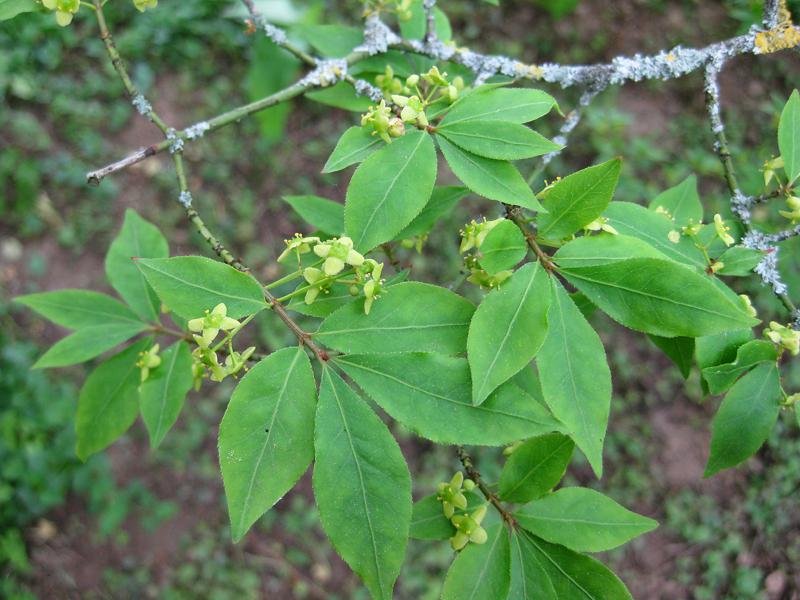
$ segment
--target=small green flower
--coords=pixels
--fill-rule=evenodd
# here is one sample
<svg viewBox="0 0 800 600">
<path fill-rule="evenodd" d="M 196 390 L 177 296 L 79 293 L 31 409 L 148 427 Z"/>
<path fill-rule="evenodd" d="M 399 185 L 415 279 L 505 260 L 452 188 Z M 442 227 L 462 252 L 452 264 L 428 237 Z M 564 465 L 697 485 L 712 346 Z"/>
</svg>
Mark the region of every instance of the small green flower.
<svg viewBox="0 0 800 600">
<path fill-rule="evenodd" d="M 326 290 L 329 284 L 320 283 L 327 279 L 327 278 L 323 271 L 314 267 L 307 267 L 303 272 L 304 279 L 312 286 L 306 292 L 304 300 L 307 305 L 311 305 L 316 299 L 321 291 Z"/>
<path fill-rule="evenodd" d="M 680 232 L 676 230 L 673 230 L 669 231 L 667 236 L 669 241 L 674 244 L 676 244 L 680 242 L 681 236 Z"/>
<path fill-rule="evenodd" d="M 344 236 L 340 238 L 335 238 L 319 244 L 314 247 L 314 252 L 320 257 L 326 259 L 323 265 L 323 270 L 326 275 L 333 276 L 337 274 L 343 270 L 346 264 L 357 267 L 364 263 L 364 256 L 353 249 L 353 243 L 351 239 Z"/>
<path fill-rule="evenodd" d="M 230 350 L 228 355 L 225 360 L 225 368 L 227 375 L 234 376 L 245 367 L 247 362 L 255 351 L 255 346 L 250 346 L 241 353 Z"/>
<path fill-rule="evenodd" d="M 158 355 L 160 347 L 159 344 L 154 344 L 150 349 L 139 353 L 140 358 L 135 365 L 141 369 L 141 382 L 143 383 L 149 378 L 150 370 L 156 368 L 161 364 L 162 360 Z"/>
<path fill-rule="evenodd" d="M 459 550 L 465 547 L 469 541 L 478 544 L 482 544 L 486 542 L 488 537 L 484 528 L 480 525 L 487 512 L 487 506 L 483 505 L 469 515 L 456 515 L 451 518 L 451 523 L 456 527 L 457 531 L 450 539 L 451 545 L 454 550 Z"/>
<path fill-rule="evenodd" d="M 522 441 L 518 441 L 504 448 L 502 454 L 507 457 L 511 456 L 517 448 L 519 448 L 523 443 Z"/>
<path fill-rule="evenodd" d="M 226 331 L 230 331 L 240 326 L 238 321 L 227 316 L 227 308 L 224 303 L 220 303 L 210 311 L 206 310 L 204 317 L 189 320 L 187 324 L 189 330 L 193 332 L 200 332 L 202 335 L 194 335 L 195 341 L 202 347 L 207 347 L 216 337 L 220 330 Z"/>
<path fill-rule="evenodd" d="M 370 279 L 365 283 L 364 288 L 365 299 L 364 308 L 364 312 L 368 315 L 374 300 L 378 299 L 380 295 L 384 281 L 381 277 L 383 267 L 383 263 L 375 263 L 370 275 Z"/>
<path fill-rule="evenodd" d="M 485 221 L 478 222 L 474 220 L 465 226 L 464 230 L 461 231 L 462 241 L 460 245 L 459 252 L 464 253 L 474 248 L 479 249 L 485 239 L 493 228 L 505 219 L 499 218 L 491 221 Z"/>
<path fill-rule="evenodd" d="M 450 85 L 450 83 L 447 79 L 447 73 L 441 73 L 437 66 L 433 66 L 423 77 L 427 82 L 433 85 L 442 87 L 446 87 Z"/>
<path fill-rule="evenodd" d="M 772 180 L 772 179 L 776 177 L 776 170 L 784 168 L 784 160 L 779 156 L 766 161 L 762 169 L 764 176 L 764 183 L 765 187 L 768 187 Z"/>
<path fill-rule="evenodd" d="M 361 122 L 362 127 L 370 127 L 373 131 L 372 135 L 377 135 L 387 143 L 391 143 L 391 137 L 389 131 L 392 126 L 391 120 L 393 116 L 391 110 L 386 104 L 384 99 L 376 106 L 370 106 L 367 113 L 362 115 Z"/>
<path fill-rule="evenodd" d="M 717 236 L 721 239 L 726 246 L 730 246 L 735 243 L 735 239 L 729 234 L 730 228 L 725 223 L 720 214 L 714 214 L 714 225 L 716 232 Z"/>
<path fill-rule="evenodd" d="M 613 235 L 618 235 L 618 232 L 612 225 L 608 224 L 609 218 L 601 216 L 585 226 L 586 231 L 604 231 L 609 233 Z"/>
<path fill-rule="evenodd" d="M 456 472 L 449 483 L 440 483 L 438 487 L 437 500 L 442 501 L 443 513 L 448 519 L 453 517 L 456 508 L 464 511 L 467 507 L 467 499 L 461 491 L 464 481 L 463 475 L 460 471 Z"/>
<path fill-rule="evenodd" d="M 800 353 L 800 333 L 790 327 L 782 325 L 772 320 L 769 325 L 769 329 L 764 331 L 764 336 L 780 347 L 786 349 L 791 355 L 796 356 Z"/>
<path fill-rule="evenodd" d="M 307 253 L 311 251 L 313 245 L 320 242 L 320 238 L 316 237 L 305 237 L 298 233 L 297 232 L 291 240 L 284 240 L 287 247 L 286 248 L 277 259 L 280 262 L 292 253 L 296 253 L 298 255 Z"/>
<path fill-rule="evenodd" d="M 63 27 L 67 26 L 72 22 L 74 14 L 76 14 L 80 7 L 80 0 L 41 0 L 44 7 L 51 11 L 55 11 L 56 15 L 56 20 L 59 25 Z"/>
</svg>

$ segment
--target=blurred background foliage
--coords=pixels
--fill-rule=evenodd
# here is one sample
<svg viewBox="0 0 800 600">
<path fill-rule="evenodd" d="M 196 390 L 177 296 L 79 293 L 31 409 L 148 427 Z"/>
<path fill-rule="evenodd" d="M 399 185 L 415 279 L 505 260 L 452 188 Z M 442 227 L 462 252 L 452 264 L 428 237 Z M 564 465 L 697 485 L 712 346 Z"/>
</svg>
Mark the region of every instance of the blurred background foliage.
<svg viewBox="0 0 800 600">
<path fill-rule="evenodd" d="M 46 374 L 27 370 L 39 352 L 62 332 L 9 304 L 15 294 L 69 287 L 104 289 L 101 260 L 127 206 L 162 227 L 175 254 L 207 252 L 183 220 L 169 163 L 154 158 L 93 188 L 84 184 L 84 172 L 158 139 L 156 130 L 136 118 L 109 66 L 92 20 L 85 15 L 63 30 L 47 15 L 28 15 L 0 24 L 0 572 L 0 598 L 367 598 L 366 593 L 331 550 L 317 523 L 308 476 L 237 546 L 231 545 L 216 459 L 216 429 L 231 387 L 207 387 L 191 397 L 177 427 L 157 452 L 149 452 L 143 428 L 138 425 L 111 450 L 82 464 L 74 456 L 73 416 L 82 367 Z M 706 481 L 701 478 L 716 399 L 702 396 L 696 372 L 687 382 L 645 338 L 630 334 L 597 317 L 616 379 L 606 458 L 608 475 L 598 483 L 578 460 L 568 479 L 599 488 L 622 503 L 662 521 L 659 531 L 607 556 L 638 598 L 759 599 L 797 598 L 800 591 L 797 493 L 800 486 L 800 435 L 792 414 L 785 415 L 764 451 L 741 468 Z M 303 226 L 281 201 L 281 195 L 311 193 L 342 200 L 349 175 L 318 173 L 340 133 L 358 117 L 302 98 L 229 127 L 187 147 L 194 201 L 216 231 L 266 279 L 279 275 L 272 261 L 283 240 Z M 283 87 L 300 72 L 299 64 L 265 40 L 246 35 L 238 1 L 162 0 L 158 9 L 139 16 L 128 2 L 115 0 L 106 12 L 137 83 L 168 122 L 181 127 Z M 461 43 L 534 61 L 591 62 L 635 52 L 653 52 L 677 44 L 700 45 L 745 31 L 760 18 L 761 1 L 623 0 L 502 0 L 499 9 L 474 0 L 440 0 Z M 727 199 L 704 110 L 699 74 L 667 84 L 649 82 L 603 93 L 588 111 L 564 156 L 550 166 L 548 178 L 621 154 L 626 162 L 616 198 L 645 204 L 659 192 L 695 172 L 708 213 L 725 212 Z M 797 54 L 737 59 L 722 75 L 723 101 L 740 177 L 747 193 L 758 193 L 763 185 L 759 166 L 777 152 L 775 133 L 779 111 L 800 74 Z M 458 230 L 466 220 L 498 210 L 473 198 L 463 202 L 433 233 L 421 253 L 402 250 L 398 259 L 413 266 L 413 278 L 445 283 L 459 279 Z M 331 22 L 357 24 L 362 5 L 356 0 L 264 0 L 258 4 L 276 23 L 293 28 Z M 451 553 L 446 543 L 412 542 L 397 594 L 399 598 L 435 599 Z M 415 496 L 427 495 L 458 466 L 452 452 L 420 441 L 395 427 L 416 478 Z M 800 296 L 797 240 L 784 245 L 781 266 L 796 298 Z M 262 314 L 255 335 L 266 349 L 289 343 L 287 333 Z M 739 291 L 751 294 L 767 320 L 779 309 L 770 294 L 755 281 L 741 281 Z M 484 450 L 477 457 L 489 478 L 500 462 L 498 451 Z M 566 111 L 576 104 L 574 93 L 551 89 Z M 797 391 L 800 372 L 787 364 L 787 391 Z M 544 132 L 554 134 L 561 121 L 553 115 Z"/>
</svg>

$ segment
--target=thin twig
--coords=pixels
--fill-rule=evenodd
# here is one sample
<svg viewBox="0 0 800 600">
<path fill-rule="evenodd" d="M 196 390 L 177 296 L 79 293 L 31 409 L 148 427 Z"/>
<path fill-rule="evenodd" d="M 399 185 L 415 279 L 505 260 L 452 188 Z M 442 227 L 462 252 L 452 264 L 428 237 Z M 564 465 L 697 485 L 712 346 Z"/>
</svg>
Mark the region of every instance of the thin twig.
<svg viewBox="0 0 800 600">
<path fill-rule="evenodd" d="M 189 188 L 182 156 L 182 145 L 175 146 L 174 138 L 170 139 L 173 157 L 173 161 L 179 188 L 179 201 L 184 206 L 187 216 L 210 247 L 225 263 L 243 272 L 249 272 L 248 268 L 227 249 L 210 231 L 192 205 L 192 197 Z M 330 357 L 327 351 L 311 340 L 311 336 L 301 328 L 288 314 L 283 306 L 268 289 L 262 286 L 263 293 L 270 307 L 296 336 L 301 344 L 306 346 L 320 361 L 327 362 Z M 131 80 L 116 48 L 104 17 L 101 0 L 94 0 L 99 28 L 109 56 L 128 93 L 134 97 L 139 95 Z M 159 126 L 168 138 L 173 131 L 159 118 Z M 151 110 L 149 116 L 152 120 L 156 113 Z"/>
<path fill-rule="evenodd" d="M 536 241 L 536 237 L 529 227 L 521 213 L 520 208 L 515 206 L 506 204 L 505 207 L 506 213 L 506 217 L 510 220 L 515 223 L 522 233 L 529 247 L 534 253 L 548 272 L 553 272 L 556 268 L 549 255 L 543 251 Z"/>
<path fill-rule="evenodd" d="M 473 459 L 467 452 L 464 447 L 459 445 L 456 450 L 458 457 L 461 462 L 468 477 L 473 481 L 484 496 L 496 509 L 500 514 L 505 522 L 512 527 L 516 527 L 516 521 L 512 514 L 505 508 L 496 495 L 491 490 L 481 477 L 475 466 Z"/>
</svg>

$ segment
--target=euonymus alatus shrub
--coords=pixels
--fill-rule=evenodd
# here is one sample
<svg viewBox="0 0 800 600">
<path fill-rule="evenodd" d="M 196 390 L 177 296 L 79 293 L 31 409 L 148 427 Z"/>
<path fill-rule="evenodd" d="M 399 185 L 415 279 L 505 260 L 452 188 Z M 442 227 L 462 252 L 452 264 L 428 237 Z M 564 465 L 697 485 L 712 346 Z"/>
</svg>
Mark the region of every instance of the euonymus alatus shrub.
<svg viewBox="0 0 800 600">
<path fill-rule="evenodd" d="M 706 476 L 740 464 L 760 448 L 782 409 L 793 410 L 797 398 L 781 388 L 780 360 L 800 352 L 800 336 L 790 323 L 762 323 L 748 297 L 735 294 L 725 281 L 759 272 L 779 293 L 767 236 L 751 231 L 749 219 L 705 214 L 693 176 L 643 205 L 612 201 L 622 165 L 619 158 L 575 172 L 533 191 L 514 162 L 560 151 L 561 145 L 537 133 L 529 124 L 559 109 L 552 95 L 520 86 L 508 77 L 487 81 L 459 64 L 426 58 L 421 45 L 411 64 L 385 52 L 332 64 L 319 61 L 313 84 L 318 100 L 352 110 L 355 90 L 378 95 L 332 149 L 323 171 L 353 169 L 343 204 L 315 196 L 285 196 L 286 203 L 309 224 L 276 259 L 286 273 L 271 283 L 259 281 L 214 238 L 192 206 L 181 156 L 184 142 L 253 111 L 249 107 L 179 133 L 167 127 L 129 80 L 110 39 L 99 0 L 93 4 L 104 41 L 136 108 L 161 128 L 173 157 L 186 213 L 223 261 L 197 256 L 169 256 L 168 243 L 157 227 L 130 210 L 106 257 L 106 274 L 119 298 L 80 289 L 25 295 L 16 300 L 73 332 L 47 350 L 36 367 L 68 366 L 106 355 L 85 380 L 77 412 L 78 455 L 83 459 L 113 443 L 141 416 L 155 448 L 174 425 L 189 391 L 231 378 L 237 382 L 219 426 L 219 457 L 233 536 L 236 541 L 312 467 L 314 493 L 324 531 L 375 598 L 390 598 L 410 538 L 448 542 L 456 553 L 443 585 L 444 599 L 630 598 L 622 581 L 589 554 L 614 549 L 657 525 L 592 489 L 558 485 L 577 450 L 600 478 L 613 383 L 602 341 L 591 324 L 595 310 L 650 338 L 686 377 L 696 367 L 709 394 L 723 397 L 714 420 Z M 467 282 L 482 289 L 478 305 L 448 287 L 419 282 L 383 259 L 397 245 L 423 253 L 429 234 L 453 244 L 457 232 L 433 231 L 440 219 L 470 195 L 498 202 L 491 219 L 474 219 L 459 232 Z M 800 202 L 793 191 L 800 172 L 800 97 L 795 91 L 782 113 L 778 134 L 779 156 L 764 164 L 764 198 L 786 198 L 782 218 L 800 222 Z M 412 476 L 389 426 L 394 422 L 442 446 L 453 446 L 462 468 L 435 489 L 412 489 Z M 434 39 L 450 30 L 443 13 L 427 2 L 369 3 L 369 14 L 394 13 L 405 37 Z M 296 334 L 299 344 L 266 354 L 238 338 L 255 316 L 270 311 Z M 504 462 L 498 482 L 484 481 L 465 446 L 503 446 Z M 42 2 L 65 25 L 86 2 Z M 303 57 L 280 29 L 258 22 L 278 44 Z M 12 16 L 36 3 L 4 1 L 0 15 Z M 301 330 L 292 312 L 317 320 L 314 331 Z M 155 0 L 135 3 L 138 9 L 155 7 Z M 359 81 L 346 79 L 358 64 Z M 93 180 L 124 167 L 113 165 Z"/>
</svg>

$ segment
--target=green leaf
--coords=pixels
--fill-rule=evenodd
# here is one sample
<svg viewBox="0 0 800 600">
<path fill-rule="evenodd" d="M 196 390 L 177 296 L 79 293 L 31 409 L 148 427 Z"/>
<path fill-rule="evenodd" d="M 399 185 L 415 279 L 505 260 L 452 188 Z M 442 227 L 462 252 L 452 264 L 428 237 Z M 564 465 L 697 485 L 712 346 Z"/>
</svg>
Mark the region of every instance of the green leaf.
<svg viewBox="0 0 800 600">
<path fill-rule="evenodd" d="M 518 226 L 510 220 L 503 220 L 494 227 L 485 238 L 480 248 L 481 253 L 480 266 L 490 274 L 494 274 L 505 269 L 513 268 L 526 256 L 528 249 L 526 241 Z"/>
<path fill-rule="evenodd" d="M 760 364 L 736 382 L 727 394 L 713 420 L 710 453 L 703 477 L 709 477 L 724 469 L 738 465 L 757 452 L 768 437 L 777 419 L 780 409 L 781 391 L 779 371 L 775 362 Z"/>
<path fill-rule="evenodd" d="M 325 319 L 314 336 L 325 346 L 348 353 L 388 353 L 422 351 L 449 354 L 459 354 L 465 352 L 469 324 L 475 309 L 474 305 L 464 298 L 444 288 L 419 282 L 406 282 L 394 286 L 383 294 L 373 306 L 369 315 L 364 314 L 363 302 L 353 302 L 338 310 Z"/>
<path fill-rule="evenodd" d="M 399 447 L 389 431 L 378 417 L 345 383 L 331 368 L 324 368 L 316 417 L 314 446 L 316 458 L 313 475 L 313 488 L 323 527 L 336 550 L 366 585 L 373 597 L 382 600 L 391 598 L 394 583 L 402 567 L 412 514 L 411 483 L 407 466 Z"/>
<path fill-rule="evenodd" d="M 541 595 L 527 596 L 542 600 L 546 599 L 617 600 L 632 600 L 632 596 L 618 577 L 600 562 L 588 556 L 576 553 L 559 545 L 550 544 L 526 531 L 520 531 L 518 535 L 523 559 L 535 578 L 536 591 L 542 590 Z M 540 568 L 544 570 L 549 586 L 543 583 L 539 576 L 541 572 Z M 509 596 L 508 600 L 525 599 L 526 596 Z M 554 596 L 544 595 L 553 589 Z"/>
<path fill-rule="evenodd" d="M 294 27 L 293 30 L 323 56 L 331 58 L 343 58 L 364 41 L 363 31 L 359 28 L 335 24 L 302 24 Z"/>
<path fill-rule="evenodd" d="M 314 195 L 303 195 L 301 196 L 284 196 L 283 200 L 292 207 L 295 212 L 306 222 L 315 228 L 333 236 L 340 236 L 344 230 L 344 206 L 336 202 Z"/>
<path fill-rule="evenodd" d="M 353 355 L 336 357 L 335 361 L 366 393 L 392 417 L 420 436 L 442 444 L 500 445 L 553 431 L 560 431 L 564 428 L 539 404 L 515 384 L 509 383 L 502 386 L 480 406 L 470 404 L 470 373 L 466 359 L 434 354 L 411 353 L 391 355 Z"/>
<path fill-rule="evenodd" d="M 546 239 L 559 240 L 572 234 L 598 218 L 610 203 L 617 184 L 621 168 L 621 160 L 616 159 L 578 171 L 562 179 L 547 191 L 542 202 L 547 212 L 538 219 L 538 235 Z"/>
<path fill-rule="evenodd" d="M 551 109 L 557 106 L 555 99 L 543 91 L 531 89 L 485 86 L 455 102 L 442 121 L 441 126 L 451 126 L 457 123 L 479 120 L 507 121 L 514 123 L 526 123 L 537 119 L 549 113 Z"/>
<path fill-rule="evenodd" d="M 36 361 L 32 368 L 36 369 L 60 367 L 76 364 L 89 360 L 118 345 L 148 328 L 144 323 L 129 322 L 131 323 L 112 323 L 83 328 L 76 331 L 58 341 Z"/>
<path fill-rule="evenodd" d="M 308 467 L 314 456 L 313 440 L 316 388 L 313 373 L 307 356 L 302 348 L 284 348 L 263 359 L 242 378 L 233 393 L 219 427 L 219 457 L 234 542 L 240 540 L 254 523 L 288 491 L 292 488 Z"/>
<path fill-rule="evenodd" d="M 10 20 L 19 14 L 30 12 L 34 12 L 39 10 L 39 5 L 33 0 L 0 0 L 0 21 Z"/>
<path fill-rule="evenodd" d="M 140 411 L 150 437 L 151 448 L 156 448 L 176 421 L 182 409 L 185 397 L 193 385 L 191 350 L 186 342 L 178 341 L 161 353 L 162 364 L 151 372 L 147 380 L 140 387 Z"/>
<path fill-rule="evenodd" d="M 469 330 L 467 347 L 473 387 L 472 399 L 474 404 L 479 405 L 501 384 L 518 372 L 532 360 L 543 344 L 548 330 L 547 314 L 551 299 L 551 286 L 549 277 L 539 262 L 524 265 L 498 290 L 494 290 L 485 297 L 474 314 Z"/>
<path fill-rule="evenodd" d="M 427 203 L 434 186 L 437 168 L 434 144 L 429 134 L 415 130 L 395 140 L 370 156 L 356 169 L 347 191 L 345 210 L 345 229 L 359 251 L 367 251 L 393 238 L 401 231 L 420 213 Z"/>
<path fill-rule="evenodd" d="M 443 513 L 442 502 L 438 500 L 436 494 L 432 494 L 414 503 L 410 528 L 410 538 L 424 540 L 444 540 L 450 538 L 455 532 L 455 528 Z"/>
<path fill-rule="evenodd" d="M 456 203 L 469 193 L 469 189 L 459 186 L 445 186 L 441 187 L 435 187 L 427 204 L 408 226 L 395 236 L 396 240 L 405 239 L 428 233 L 441 218 L 450 213 Z"/>
<path fill-rule="evenodd" d="M 742 345 L 738 348 L 735 360 L 728 363 L 704 368 L 702 372 L 712 394 L 720 394 L 726 392 L 736 381 L 742 375 L 755 366 L 764 363 L 775 363 L 778 358 L 778 351 L 773 343 L 763 340 L 752 340 Z"/>
<path fill-rule="evenodd" d="M 508 532 L 501 523 L 487 529 L 488 539 L 484 544 L 469 543 L 466 548 L 457 555 L 447 573 L 442 594 L 442 600 L 475 600 L 506 599 L 509 590 L 511 562 Z"/>
<path fill-rule="evenodd" d="M 763 259 L 765 255 L 762 251 L 741 246 L 733 246 L 725 251 L 716 261 L 724 263 L 723 268 L 716 272 L 720 275 L 731 276 L 749 276 L 753 270 Z"/>
<path fill-rule="evenodd" d="M 609 225 L 613 226 L 619 233 L 638 238 L 646 242 L 671 259 L 686 264 L 705 269 L 707 264 L 702 252 L 689 237 L 681 236 L 677 245 L 668 239 L 669 232 L 677 229 L 674 223 L 669 219 L 662 215 L 638 205 L 626 202 L 611 202 L 603 213 L 609 220 Z"/>
<path fill-rule="evenodd" d="M 349 111 L 362 113 L 366 111 L 372 103 L 369 98 L 356 94 L 353 87 L 347 82 L 339 82 L 332 86 L 308 92 L 304 95 L 310 99 L 325 105 Z"/>
<path fill-rule="evenodd" d="M 615 548 L 638 536 L 653 530 L 658 526 L 657 522 L 628 510 L 606 496 L 592 489 L 577 487 L 567 487 L 529 503 L 515 513 L 515 517 L 523 528 L 552 543 L 559 544 L 577 552 L 599 552 Z"/>
<path fill-rule="evenodd" d="M 440 136 L 438 140 L 440 148 L 448 164 L 455 175 L 470 189 L 480 195 L 490 199 L 539 211 L 543 210 L 532 191 L 516 168 L 509 162 L 484 158 L 466 151 L 452 144 Z"/>
<path fill-rule="evenodd" d="M 134 311 L 143 318 L 152 321 L 159 321 L 159 302 L 156 295 L 134 262 L 132 258 L 165 258 L 169 256 L 168 243 L 158 228 L 138 215 L 133 209 L 126 209 L 124 222 L 121 230 L 110 246 L 105 259 L 105 273 L 112 286 Z"/>
<path fill-rule="evenodd" d="M 707 367 L 733 362 L 736 357 L 738 348 L 753 338 L 753 332 L 751 328 L 735 330 L 710 336 L 704 336 L 696 339 L 695 357 L 698 367 L 701 371 Z"/>
<path fill-rule="evenodd" d="M 262 99 L 283 89 L 294 81 L 300 64 L 299 60 L 285 51 L 265 36 L 258 36 L 253 45 L 253 56 L 247 71 L 245 86 L 248 98 L 252 102 Z M 280 140 L 284 132 L 286 123 L 292 108 L 292 102 L 283 102 L 256 113 L 255 117 L 260 127 L 261 133 L 267 141 L 274 142 Z"/>
<path fill-rule="evenodd" d="M 749 316 L 741 305 L 737 306 L 720 290 L 710 278 L 672 261 L 653 258 L 632 258 L 602 265 L 576 268 L 562 268 L 561 273 L 603 311 L 616 321 L 629 328 L 663 337 L 697 337 L 756 325 L 759 321 Z"/>
<path fill-rule="evenodd" d="M 786 174 L 790 182 L 794 181 L 800 174 L 800 93 L 795 89 L 786 104 L 781 114 L 778 131 L 778 143 Z"/>
<path fill-rule="evenodd" d="M 563 476 L 572 458 L 574 444 L 570 438 L 558 433 L 552 433 L 530 439 L 515 449 L 504 465 L 500 476 L 499 493 L 503 500 L 516 503 L 525 503 L 542 496 L 556 486 Z"/>
<path fill-rule="evenodd" d="M 528 538 L 529 534 L 521 530 L 513 530 L 511 536 L 511 582 L 508 596 L 506 600 L 558 600 L 555 590 L 541 557 L 535 550 Z"/>
<path fill-rule="evenodd" d="M 667 258 L 666 256 L 645 242 L 637 238 L 625 235 L 615 235 L 607 233 L 601 233 L 596 235 L 582 236 L 571 241 L 560 247 L 554 256 L 555 262 L 560 266 L 566 268 L 602 265 L 635 257 Z"/>
<path fill-rule="evenodd" d="M 562 147 L 522 124 L 503 121 L 491 121 L 471 120 L 438 127 L 436 132 L 461 148 L 476 155 L 486 158 L 500 160 L 517 160 L 535 157 L 561 149 Z"/>
<path fill-rule="evenodd" d="M 541 387 L 541 382 L 537 371 L 533 365 L 524 368 L 509 380 L 518 386 L 525 392 L 533 398 L 537 403 L 546 408 Z"/>
<path fill-rule="evenodd" d="M 701 223 L 703 218 L 703 208 L 698 193 L 696 176 L 690 175 L 679 184 L 662 192 L 651 201 L 649 208 L 652 212 L 662 208 L 668 212 L 677 228 L 685 226 L 691 221 L 697 224 Z"/>
<path fill-rule="evenodd" d="M 651 340 L 679 369 L 684 379 L 688 378 L 691 372 L 694 356 L 695 338 L 683 337 L 666 338 L 653 335 L 648 335 Z"/>
<path fill-rule="evenodd" d="M 611 376 L 602 342 L 563 287 L 556 281 L 548 314 L 548 333 L 536 360 L 541 382 L 544 400 L 556 418 L 563 422 L 578 448 L 585 454 L 598 478 L 602 473 L 602 450 L 609 416 L 612 391 Z"/>
<path fill-rule="evenodd" d="M 164 259 L 142 259 L 135 261 L 161 300 L 169 309 L 184 319 L 190 319 L 202 316 L 205 310 L 213 309 L 218 303 L 225 303 L 227 307 L 227 315 L 232 318 L 238 318 L 258 312 L 266 307 L 262 288 L 253 277 L 223 263 L 199 256 L 183 256 Z"/>
<path fill-rule="evenodd" d="M 373 135 L 363 127 L 354 126 L 347 129 L 338 142 L 323 168 L 321 173 L 332 173 L 343 169 L 353 164 L 359 163 L 386 144 L 381 138 Z"/>
<path fill-rule="evenodd" d="M 141 320 L 132 311 L 117 300 L 107 295 L 89 290 L 64 289 L 50 292 L 36 293 L 17 297 L 13 300 L 30 308 L 47 319 L 57 324 L 70 329 L 79 329 L 104 325 L 123 326 L 142 325 Z"/>
<path fill-rule="evenodd" d="M 427 26 L 427 22 L 422 0 L 412 0 L 409 7 L 410 19 L 399 21 L 400 31 L 404 39 L 423 39 L 425 35 Z M 435 25 L 434 29 L 438 37 L 441 41 L 446 42 L 450 40 L 452 36 L 452 30 L 448 19 L 444 12 L 437 7 L 434 7 L 434 21 Z"/>
<path fill-rule="evenodd" d="M 76 420 L 77 444 L 76 451 L 79 458 L 84 461 L 91 455 L 104 449 L 128 430 L 135 420 L 139 410 L 138 403 L 138 388 L 140 381 L 140 371 L 136 364 L 139 358 L 139 353 L 146 350 L 152 343 L 151 337 L 138 341 L 110 358 L 93 370 L 87 378 L 80 392 Z"/>
</svg>

